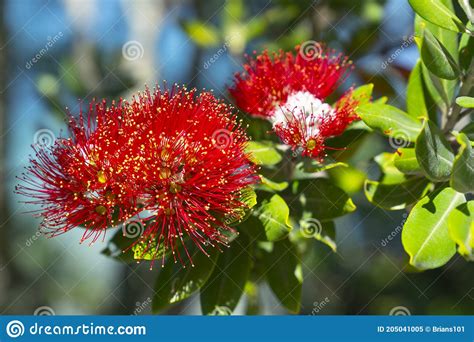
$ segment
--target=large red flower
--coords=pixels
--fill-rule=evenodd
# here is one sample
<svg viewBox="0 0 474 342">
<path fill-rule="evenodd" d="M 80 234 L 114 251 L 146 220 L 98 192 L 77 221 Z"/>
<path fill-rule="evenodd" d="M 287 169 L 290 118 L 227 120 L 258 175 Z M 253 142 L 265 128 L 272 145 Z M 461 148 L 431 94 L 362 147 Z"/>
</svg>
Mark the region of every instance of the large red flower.
<svg viewBox="0 0 474 342">
<path fill-rule="evenodd" d="M 42 225 L 50 230 L 51 235 L 65 232 L 77 226 L 87 227 L 83 240 L 94 235 L 94 242 L 107 228 L 128 220 L 138 214 L 145 227 L 141 240 L 143 253 L 155 253 L 172 248 L 176 259 L 182 259 L 177 246 L 182 245 L 187 254 L 186 240 L 193 242 L 205 253 L 205 245 L 227 244 L 227 233 L 233 231 L 227 222 L 238 219 L 246 205 L 244 201 L 248 187 L 256 181 L 255 168 L 244 151 L 248 138 L 229 106 L 217 100 L 212 94 L 207 92 L 197 95 L 195 90 L 188 91 L 184 88 L 175 88 L 170 91 L 157 89 L 153 94 L 148 90 L 137 96 L 129 103 L 118 103 L 106 108 L 105 103 L 92 105 L 87 117 L 81 114 L 78 119 L 71 118 L 69 125 L 72 137 L 68 139 L 60 139 L 49 149 L 36 148 L 36 158 L 32 160 L 17 189 L 19 193 L 33 198 L 32 203 L 41 204 L 38 214 L 44 219 Z"/>
<path fill-rule="evenodd" d="M 143 146 L 143 203 L 149 214 L 145 219 L 146 229 L 143 235 L 151 248 L 156 245 L 174 249 L 177 241 L 184 246 L 186 237 L 193 241 L 204 253 L 204 245 L 226 244 L 229 232 L 234 231 L 226 222 L 238 219 L 245 205 L 244 201 L 249 185 L 256 182 L 255 170 L 244 150 L 248 139 L 242 127 L 232 112 L 231 107 L 218 100 L 210 93 L 206 92 L 196 96 L 194 90 L 179 89 L 171 92 L 157 90 L 153 95 L 148 91 L 134 99 L 129 108 L 132 112 L 139 113 L 143 121 L 136 126 L 138 131 L 145 132 L 137 140 L 138 145 Z M 179 249 L 175 249 L 180 259 Z"/>
<path fill-rule="evenodd" d="M 324 142 L 328 137 L 338 135 L 344 131 L 348 124 L 357 119 L 355 112 L 356 102 L 351 96 L 350 91 L 332 106 L 324 102 L 326 98 L 333 93 L 346 77 L 351 67 L 351 62 L 344 56 L 324 47 L 316 42 L 309 42 L 295 48 L 296 53 L 280 51 L 271 55 L 266 51 L 249 60 L 244 66 L 245 72 L 235 74 L 235 83 L 229 90 L 237 105 L 244 111 L 252 115 L 270 120 L 273 124 L 275 132 L 279 135 L 283 142 L 289 145 L 295 150 L 300 150 L 302 154 L 315 158 L 321 158 L 325 149 Z"/>
</svg>

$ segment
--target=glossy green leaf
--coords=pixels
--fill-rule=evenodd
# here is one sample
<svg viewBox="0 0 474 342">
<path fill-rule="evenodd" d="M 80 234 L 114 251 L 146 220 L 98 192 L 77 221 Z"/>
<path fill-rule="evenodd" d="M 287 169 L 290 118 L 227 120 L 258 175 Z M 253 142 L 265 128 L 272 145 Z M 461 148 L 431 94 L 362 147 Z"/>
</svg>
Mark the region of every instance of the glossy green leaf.
<svg viewBox="0 0 474 342">
<path fill-rule="evenodd" d="M 257 189 L 260 190 L 271 192 L 279 192 L 285 190 L 288 186 L 288 182 L 275 182 L 261 175 L 260 176 L 261 180 L 260 184 L 257 185 Z"/>
<path fill-rule="evenodd" d="M 457 192 L 450 188 L 445 188 L 439 192 L 433 193 L 423 198 L 415 205 L 407 219 L 402 232 L 402 242 L 404 247 L 410 258 L 410 264 L 421 270 L 436 268 L 445 264 L 456 253 L 455 243 L 450 239 L 448 231 L 448 217 L 453 209 L 465 201 L 464 195 Z"/>
<path fill-rule="evenodd" d="M 209 249 L 209 256 L 207 256 L 196 247 L 186 246 L 189 252 L 193 261 L 194 266 L 191 265 L 183 248 L 178 248 L 179 255 L 184 265 L 179 262 L 173 263 L 171 259 L 160 272 L 157 277 L 155 285 L 155 293 L 152 303 L 152 311 L 156 313 L 169 305 L 180 301 L 187 298 L 200 289 L 206 283 L 213 271 L 219 251 L 215 248 Z"/>
<path fill-rule="evenodd" d="M 398 210 L 406 208 L 410 204 L 414 203 L 424 196 L 428 191 L 430 187 L 430 182 L 424 178 L 411 177 L 399 183 L 393 184 L 386 184 L 379 182 L 367 180 L 365 186 L 365 194 L 370 203 L 389 210 Z"/>
<path fill-rule="evenodd" d="M 470 140 L 474 141 L 474 122 L 472 122 L 467 125 L 461 130 L 461 133 L 464 133 Z"/>
<path fill-rule="evenodd" d="M 255 163 L 259 165 L 274 165 L 280 162 L 282 158 L 271 142 L 259 142 L 251 141 L 247 144 L 246 151 L 249 155 L 251 160 Z"/>
<path fill-rule="evenodd" d="M 216 46 L 220 41 L 219 32 L 216 27 L 212 26 L 211 24 L 198 21 L 191 21 L 183 23 L 183 28 L 192 40 L 197 44 L 201 46 L 206 47 Z"/>
<path fill-rule="evenodd" d="M 460 20 L 452 11 L 439 0 L 409 0 L 410 5 L 411 5 L 415 12 L 425 19 L 432 23 L 449 30 L 456 32 L 464 32 L 465 30 L 463 23 Z"/>
<path fill-rule="evenodd" d="M 454 155 L 450 146 L 437 126 L 427 119 L 424 123 L 423 128 L 416 142 L 415 149 L 417 159 L 425 174 L 431 181 L 444 181 L 448 180 L 452 169 L 454 159 Z"/>
<path fill-rule="evenodd" d="M 453 97 L 457 84 L 457 80 L 450 80 L 440 79 L 430 72 L 422 62 L 421 68 L 424 84 L 428 96 L 424 97 L 427 102 L 427 108 L 430 108 L 429 117 L 433 122 L 437 122 L 437 118 L 434 110 L 432 101 L 444 111 L 451 105 L 451 98 Z M 417 15 L 415 17 L 415 35 L 420 38 L 415 38 L 415 39 L 421 51 L 422 39 L 424 34 L 424 30 L 428 29 L 449 52 L 456 62 L 459 60 L 458 43 L 457 33 L 444 29 L 429 22 Z M 451 0 L 442 0 L 443 3 L 450 8 L 452 8 Z"/>
<path fill-rule="evenodd" d="M 155 238 L 147 240 L 142 240 L 140 241 L 132 247 L 133 255 L 134 260 L 153 260 L 157 259 L 159 260 L 163 260 L 168 257 L 171 253 L 172 249 L 171 247 L 165 248 L 163 244 L 161 244 L 158 246 Z"/>
<path fill-rule="evenodd" d="M 358 107 L 357 109 L 357 113 L 366 124 L 370 127 L 378 130 L 382 133 L 388 136 L 407 141 L 415 141 L 422 127 L 422 123 L 401 110 L 393 106 L 380 104 L 369 103 Z"/>
<path fill-rule="evenodd" d="M 210 315 L 221 315 L 230 314 L 236 307 L 244 291 L 246 283 L 248 279 L 252 265 L 252 259 L 249 248 L 249 239 L 242 233 L 218 258 L 217 263 L 212 274 L 200 290 L 200 301 L 203 314 Z"/>
<path fill-rule="evenodd" d="M 415 118 L 421 118 L 419 117 L 427 118 L 429 117 L 427 105 L 425 97 L 424 90 L 422 70 L 422 65 L 419 59 L 417 63 L 411 73 L 408 81 L 406 101 L 407 101 L 407 111 L 409 115 Z"/>
<path fill-rule="evenodd" d="M 401 172 L 405 174 L 418 174 L 423 172 L 421 168 L 416 157 L 416 153 L 414 148 L 400 148 L 394 155 L 394 166 Z"/>
<path fill-rule="evenodd" d="M 299 179 L 314 178 L 318 176 L 317 173 L 329 170 L 334 168 L 341 167 L 348 167 L 348 164 L 342 162 L 338 162 L 320 163 L 314 160 L 310 159 L 306 159 L 306 160 L 300 163 L 296 167 L 295 173 L 293 176 L 294 179 Z"/>
<path fill-rule="evenodd" d="M 464 133 L 459 133 L 456 138 L 460 145 L 457 155 L 454 160 L 452 172 L 450 180 L 450 186 L 457 191 L 465 193 L 470 192 L 474 192 L 474 151 L 468 138 Z"/>
<path fill-rule="evenodd" d="M 474 97 L 463 96 L 456 98 L 456 103 L 460 106 L 466 108 L 474 108 Z"/>
<path fill-rule="evenodd" d="M 474 59 L 474 37 L 466 34 L 461 37 L 459 44 L 459 63 L 462 69 L 467 70 L 470 68 L 471 64 Z M 470 23 L 466 26 L 472 31 L 474 31 L 474 23 Z"/>
<path fill-rule="evenodd" d="M 394 166 L 394 161 L 396 154 L 392 153 L 385 152 L 378 155 L 374 158 L 375 161 L 379 166 L 382 172 L 382 176 L 380 181 L 385 184 L 397 184 L 402 182 L 406 180 L 406 176 L 399 170 Z"/>
<path fill-rule="evenodd" d="M 424 65 L 435 75 L 443 79 L 452 80 L 456 79 L 459 75 L 459 68 L 456 62 L 449 52 L 429 30 L 425 29 L 422 43 L 421 54 Z"/>
<path fill-rule="evenodd" d="M 469 201 L 458 206 L 451 212 L 448 218 L 448 222 L 449 234 L 452 239 L 458 246 L 458 250 L 459 254 L 463 255 L 467 260 L 474 261 L 474 201 Z"/>
<path fill-rule="evenodd" d="M 265 268 L 265 272 L 268 283 L 272 291 L 284 307 L 293 313 L 299 313 L 301 304 L 302 282 L 303 280 L 300 260 L 296 246 L 288 239 L 284 239 L 273 244 L 273 248 L 271 252 L 265 254 L 264 258 Z"/>
<path fill-rule="evenodd" d="M 292 228 L 289 219 L 289 209 L 284 199 L 275 193 L 269 200 L 265 200 L 257 211 L 258 218 L 263 225 L 268 241 L 274 241 L 283 239 L 287 237 Z"/>
<path fill-rule="evenodd" d="M 371 82 L 370 84 L 363 85 L 356 88 L 352 91 L 352 98 L 358 101 L 358 105 L 361 105 L 369 102 L 371 99 L 372 94 L 374 86 Z"/>
<path fill-rule="evenodd" d="M 107 245 L 105 249 L 101 251 L 102 254 L 112 258 L 114 258 L 126 263 L 133 263 L 137 261 L 134 258 L 134 253 L 130 247 L 134 243 L 136 239 L 131 239 L 125 235 L 122 229 L 118 229 L 118 230 L 110 240 Z"/>
<path fill-rule="evenodd" d="M 293 188 L 293 192 L 296 194 L 300 194 L 300 202 L 305 211 L 310 211 L 313 217 L 319 220 L 330 220 L 335 218 L 355 211 L 356 207 L 349 196 L 341 189 L 333 184 L 330 180 L 323 178 L 316 178 L 318 179 L 295 181 Z"/>
</svg>

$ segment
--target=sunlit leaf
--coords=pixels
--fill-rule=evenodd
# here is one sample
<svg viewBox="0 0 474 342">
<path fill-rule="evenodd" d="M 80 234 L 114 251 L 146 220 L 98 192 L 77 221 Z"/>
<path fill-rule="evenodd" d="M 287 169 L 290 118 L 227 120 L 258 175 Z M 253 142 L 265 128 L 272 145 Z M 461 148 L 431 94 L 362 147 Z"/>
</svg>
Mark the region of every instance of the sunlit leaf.
<svg viewBox="0 0 474 342">
<path fill-rule="evenodd" d="M 437 76 L 443 79 L 453 80 L 457 78 L 459 74 L 459 68 L 456 62 L 449 52 L 429 30 L 425 28 L 424 33 L 421 54 L 423 62 L 430 71 Z"/>
<path fill-rule="evenodd" d="M 449 30 L 456 32 L 464 32 L 465 30 L 463 23 L 460 20 L 454 13 L 439 0 L 409 0 L 410 5 L 411 5 L 415 12 L 425 19 L 432 23 Z"/>
<path fill-rule="evenodd" d="M 402 242 L 404 247 L 410 258 L 410 264 L 417 268 L 422 270 L 440 267 L 450 260 L 456 251 L 456 246 L 453 240 L 450 239 L 448 229 L 448 217 L 453 209 L 465 201 L 464 195 L 450 188 L 444 188 L 443 190 L 426 196 L 417 203 L 412 210 L 409 215 L 402 231 Z"/>
<path fill-rule="evenodd" d="M 449 215 L 448 220 L 449 235 L 458 246 L 458 250 L 459 254 L 463 255 L 467 260 L 474 261 L 474 201 L 468 201 L 470 202 L 463 203 L 454 209 Z"/>
<path fill-rule="evenodd" d="M 401 110 L 393 106 L 380 104 L 369 103 L 358 107 L 357 109 L 357 113 L 368 126 L 379 131 L 385 135 L 408 141 L 415 141 L 422 127 L 422 123 Z"/>
<path fill-rule="evenodd" d="M 460 106 L 466 108 L 474 108 L 474 97 L 463 96 L 456 98 L 456 103 Z"/>
<path fill-rule="evenodd" d="M 273 241 L 280 240 L 287 237 L 292 228 L 289 219 L 289 210 L 288 206 L 283 198 L 276 194 L 268 200 L 263 201 L 257 212 L 258 217 L 264 227 L 266 236 L 269 241 Z"/>
<path fill-rule="evenodd" d="M 261 165 L 274 165 L 280 162 L 282 159 L 281 155 L 278 152 L 273 146 L 273 144 L 269 142 L 259 142 L 251 141 L 247 144 L 246 151 L 249 155 L 251 160 L 255 163 Z"/>
</svg>

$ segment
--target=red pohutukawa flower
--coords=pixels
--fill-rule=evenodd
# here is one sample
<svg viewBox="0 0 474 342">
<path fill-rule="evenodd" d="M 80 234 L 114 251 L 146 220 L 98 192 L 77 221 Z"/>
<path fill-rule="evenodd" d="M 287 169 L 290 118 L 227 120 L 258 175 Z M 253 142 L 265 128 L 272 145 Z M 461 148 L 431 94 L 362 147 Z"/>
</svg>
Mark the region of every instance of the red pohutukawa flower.
<svg viewBox="0 0 474 342">
<path fill-rule="evenodd" d="M 109 107 L 104 103 L 91 106 L 86 118 L 82 113 L 77 120 L 72 118 L 68 124 L 73 137 L 60 139 L 49 149 L 35 147 L 37 159 L 33 159 L 16 191 L 34 199 L 31 203 L 40 204 L 39 215 L 44 219 L 42 225 L 50 230 L 52 236 L 79 226 L 87 228 L 82 240 L 92 236 L 96 240 L 110 227 L 127 220 L 138 214 L 145 225 L 141 240 L 143 252 L 155 254 L 160 250 L 165 251 L 172 248 L 175 259 L 184 263 L 177 247 L 182 244 L 188 258 L 192 261 L 185 246 L 186 240 L 193 242 L 207 255 L 204 246 L 209 245 L 227 244 L 228 233 L 233 231 L 227 222 L 238 219 L 246 206 L 244 202 L 247 188 L 258 180 L 255 174 L 255 168 L 244 151 L 248 139 L 240 123 L 236 119 L 231 107 L 218 100 L 208 91 L 197 95 L 195 91 L 177 87 L 172 90 L 157 90 L 152 94 L 148 89 L 128 103 L 120 102 Z"/>
<path fill-rule="evenodd" d="M 123 172 L 122 165 L 128 157 L 125 153 L 115 153 L 119 146 L 127 145 L 129 138 L 121 132 L 120 125 L 126 110 L 121 102 L 106 108 L 106 102 L 97 104 L 91 103 L 87 115 L 81 112 L 77 120 L 70 116 L 69 127 L 71 138 L 60 138 L 50 147 L 37 144 L 33 146 L 37 158 L 31 158 L 27 171 L 19 178 L 23 181 L 17 188 L 17 192 L 34 199 L 26 203 L 40 204 L 41 208 L 34 212 L 43 219 L 41 226 L 49 236 L 56 236 L 78 226 L 86 227 L 81 242 L 92 236 L 93 243 L 104 233 L 105 229 L 136 214 L 138 210 L 136 201 L 139 190 L 135 184 L 129 181 L 129 176 Z"/>
<path fill-rule="evenodd" d="M 318 159 L 322 158 L 326 147 L 324 143 L 327 138 L 341 134 L 350 123 L 358 118 L 355 112 L 357 101 L 351 97 L 351 91 L 348 92 L 332 106 L 324 102 L 347 77 L 352 65 L 348 58 L 315 42 L 295 47 L 296 53 L 280 51 L 271 55 L 266 51 L 249 60 L 244 66 L 245 72 L 235 74 L 235 83 L 229 90 L 237 105 L 244 111 L 254 116 L 270 120 L 277 135 L 294 150 L 298 150 L 304 155 Z"/>
</svg>

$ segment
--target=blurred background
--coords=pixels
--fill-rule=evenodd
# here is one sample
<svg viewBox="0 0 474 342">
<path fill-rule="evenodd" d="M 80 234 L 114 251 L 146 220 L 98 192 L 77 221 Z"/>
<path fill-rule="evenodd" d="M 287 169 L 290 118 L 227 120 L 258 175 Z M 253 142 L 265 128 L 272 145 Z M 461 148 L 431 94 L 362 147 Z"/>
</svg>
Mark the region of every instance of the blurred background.
<svg viewBox="0 0 474 342">
<path fill-rule="evenodd" d="M 229 98 L 225 87 L 231 84 L 233 73 L 241 69 L 245 54 L 265 48 L 292 50 L 295 45 L 309 40 L 324 41 L 330 46 L 350 56 L 357 67 L 344 86 L 374 83 L 376 96 L 387 96 L 390 103 L 403 108 L 407 77 L 418 56 L 412 35 L 413 13 L 406 0 L 318 0 L 227 0 L 52 0 L 48 1 L 0 0 L 0 314 L 146 314 L 150 312 L 156 270 L 150 271 L 147 263 L 127 265 L 101 254 L 108 242 L 99 242 L 92 246 L 78 243 L 82 233 L 79 229 L 48 241 L 37 230 L 39 222 L 27 213 L 32 208 L 20 202 L 22 198 L 13 194 L 17 176 L 27 163 L 32 144 L 51 141 L 64 134 L 65 108 L 77 113 L 81 101 L 87 102 L 93 98 L 127 98 L 136 91 L 163 81 L 213 90 L 218 97 Z M 387 314 L 395 312 L 409 314 L 474 314 L 474 267 L 457 256 L 444 268 L 422 273 L 412 273 L 406 268 L 407 258 L 402 249 L 400 232 L 405 212 L 387 212 L 370 206 L 361 191 L 364 179 L 377 177 L 378 169 L 371 158 L 391 147 L 378 135 L 369 135 L 359 141 L 348 158 L 352 168 L 330 172 L 330 178 L 353 195 L 358 211 L 336 221 L 338 253 L 317 241 L 302 268 L 305 276 L 302 314 Z M 262 314 L 285 314 L 267 288 L 262 287 L 257 311 Z M 199 299 L 195 297 L 169 309 L 168 314 L 200 314 Z M 243 298 L 236 313 L 245 314 L 247 298 Z"/>
</svg>

